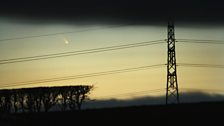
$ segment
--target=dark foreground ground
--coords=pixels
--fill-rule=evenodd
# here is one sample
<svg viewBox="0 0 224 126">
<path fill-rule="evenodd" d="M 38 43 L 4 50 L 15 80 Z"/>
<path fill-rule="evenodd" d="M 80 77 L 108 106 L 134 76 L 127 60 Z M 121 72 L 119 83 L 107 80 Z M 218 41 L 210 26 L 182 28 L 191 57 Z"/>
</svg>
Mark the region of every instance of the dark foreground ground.
<svg viewBox="0 0 224 126">
<path fill-rule="evenodd" d="M 108 125 L 116 126 L 114 125 L 135 125 L 139 126 L 146 125 L 150 126 L 159 125 L 170 125 L 168 126 L 176 125 L 181 126 L 186 125 L 190 126 L 193 125 L 197 125 L 204 126 L 202 125 L 223 126 L 224 124 L 224 102 L 213 102 L 209 103 L 202 103 L 186 104 L 172 105 L 164 106 L 166 105 L 154 106 L 145 106 L 127 107 L 115 108 L 103 109 L 85 110 L 73 112 L 60 112 L 38 113 L 12 114 L 9 115 L 5 114 L 1 114 L 1 119 L 0 126 L 61 126 L 66 126 L 70 125 L 75 126 L 90 125 L 94 126 L 101 125 L 107 126 Z"/>
</svg>

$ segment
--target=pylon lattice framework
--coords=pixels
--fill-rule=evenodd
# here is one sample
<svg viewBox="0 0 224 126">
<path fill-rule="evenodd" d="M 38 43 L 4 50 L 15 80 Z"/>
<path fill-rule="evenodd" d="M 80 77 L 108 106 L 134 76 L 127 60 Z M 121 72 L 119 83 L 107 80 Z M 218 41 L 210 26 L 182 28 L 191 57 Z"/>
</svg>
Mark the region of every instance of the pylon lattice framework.
<svg viewBox="0 0 224 126">
<path fill-rule="evenodd" d="M 176 64 L 175 46 L 175 39 L 174 22 L 172 21 L 168 21 L 168 34 L 167 45 L 168 43 L 167 50 L 168 48 L 167 57 L 167 79 L 166 96 L 166 104 L 172 104 L 179 103 L 178 83 L 177 81 Z"/>
</svg>

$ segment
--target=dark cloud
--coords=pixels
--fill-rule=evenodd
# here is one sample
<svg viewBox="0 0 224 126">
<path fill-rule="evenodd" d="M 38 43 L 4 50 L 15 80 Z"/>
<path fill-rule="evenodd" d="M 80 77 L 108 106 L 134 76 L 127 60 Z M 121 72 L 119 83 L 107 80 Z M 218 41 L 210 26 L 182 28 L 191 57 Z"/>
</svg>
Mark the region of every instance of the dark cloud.
<svg viewBox="0 0 224 126">
<path fill-rule="evenodd" d="M 147 105 L 158 105 L 165 104 L 165 96 L 162 96 L 158 97 L 142 97 L 125 100 L 112 99 L 106 100 L 101 100 L 91 101 L 83 104 L 83 108 L 102 108 L 115 107 L 130 106 Z M 187 92 L 189 93 L 184 93 L 180 94 L 180 102 L 183 103 L 196 103 L 203 102 L 220 101 L 224 101 L 224 96 L 219 94 L 209 94 L 201 92 Z"/>
<path fill-rule="evenodd" d="M 170 17 L 173 17 L 177 20 L 185 22 L 195 22 L 218 23 L 224 23 L 224 10 L 223 5 L 221 0 L 186 0 L 182 1 L 178 0 L 174 0 L 170 1 L 166 0 L 76 0 L 72 2 L 70 1 L 60 1 L 56 2 L 48 1 L 31 1 L 21 0 L 19 1 L 7 1 L 1 2 L 1 8 L 0 15 L 16 19 L 21 19 L 25 21 L 30 20 L 28 21 L 51 22 L 55 21 L 70 22 L 75 21 L 95 23 L 97 22 L 106 23 L 130 23 L 146 24 L 162 22 Z"/>
</svg>

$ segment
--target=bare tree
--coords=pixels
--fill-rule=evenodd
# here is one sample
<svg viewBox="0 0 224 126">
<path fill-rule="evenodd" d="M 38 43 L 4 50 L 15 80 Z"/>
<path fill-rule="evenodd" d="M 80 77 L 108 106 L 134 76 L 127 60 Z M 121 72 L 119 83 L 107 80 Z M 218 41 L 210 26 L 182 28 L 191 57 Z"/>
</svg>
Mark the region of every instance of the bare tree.
<svg viewBox="0 0 224 126">
<path fill-rule="evenodd" d="M 52 91 L 54 90 L 50 90 L 50 88 L 44 88 L 43 90 L 42 88 L 43 94 L 43 99 L 42 97 L 43 105 L 46 113 L 47 112 L 48 112 L 50 108 L 56 104 L 56 99 L 58 94 L 59 93 L 55 91 L 57 90 Z"/>
<path fill-rule="evenodd" d="M 94 86 L 79 86 L 76 91 L 75 94 L 75 100 L 78 107 L 78 110 L 81 110 L 81 106 L 85 99 L 86 101 L 88 98 L 88 94 L 93 87 Z"/>
<path fill-rule="evenodd" d="M 83 102 L 88 99 L 88 97 L 90 90 L 94 87 L 92 86 L 86 86 L 81 85 L 77 86 L 70 86 L 50 87 L 44 87 L 30 88 L 14 89 L 6 90 L 8 89 L 0 90 L 0 112 L 19 112 L 17 111 L 26 112 L 40 112 L 42 108 L 46 112 L 47 112 L 53 107 L 56 105 L 60 105 L 62 109 L 61 108 L 62 111 L 69 110 L 80 110 Z"/>
</svg>

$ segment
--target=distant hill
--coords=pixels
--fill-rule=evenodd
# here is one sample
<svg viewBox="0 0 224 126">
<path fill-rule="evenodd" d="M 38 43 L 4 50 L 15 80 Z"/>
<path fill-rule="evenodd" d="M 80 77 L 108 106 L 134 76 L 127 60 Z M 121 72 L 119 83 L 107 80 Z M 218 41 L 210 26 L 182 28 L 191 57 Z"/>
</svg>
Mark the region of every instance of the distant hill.
<svg viewBox="0 0 224 126">
<path fill-rule="evenodd" d="M 97 100 L 86 102 L 84 103 L 82 107 L 83 109 L 102 108 L 121 107 L 130 106 L 149 105 L 164 105 L 165 103 L 165 96 L 153 96 L 155 97 L 150 96 L 146 96 L 144 97 L 137 97 L 126 99 L 111 99 Z M 183 103 L 196 103 L 203 102 L 220 101 L 224 101 L 224 95 L 215 93 L 211 94 L 204 92 L 198 92 L 193 91 L 189 92 L 181 92 L 180 95 L 180 102 Z"/>
</svg>

